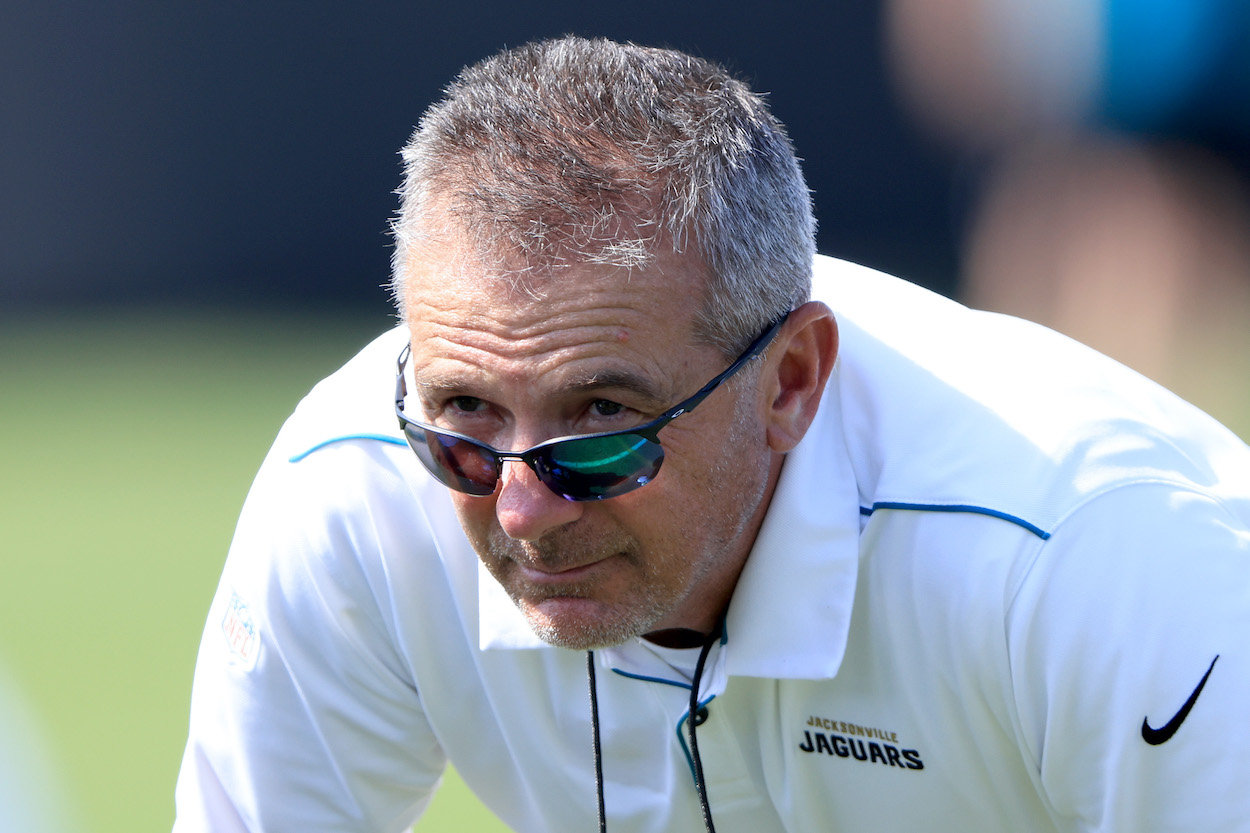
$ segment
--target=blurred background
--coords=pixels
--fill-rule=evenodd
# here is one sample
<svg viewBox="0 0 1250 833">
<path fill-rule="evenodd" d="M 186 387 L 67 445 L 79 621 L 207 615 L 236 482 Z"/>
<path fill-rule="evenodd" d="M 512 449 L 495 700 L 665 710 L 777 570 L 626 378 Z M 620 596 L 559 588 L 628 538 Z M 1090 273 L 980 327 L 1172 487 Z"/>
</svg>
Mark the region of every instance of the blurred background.
<svg viewBox="0 0 1250 833">
<path fill-rule="evenodd" d="M 10 0 L 0 7 L 0 584 L 0 830 L 101 832 L 169 828 L 198 637 L 241 503 L 266 447 L 301 394 L 392 321 L 385 292 L 390 251 L 386 231 L 400 174 L 397 154 L 422 112 L 460 67 L 510 44 L 571 32 L 680 48 L 726 64 L 768 96 L 795 141 L 816 200 L 822 252 L 868 264 L 977 305 L 1038 320 L 1091 344 L 1176 390 L 1250 437 L 1250 205 L 1250 6 L 1237 0 L 859 0 L 764 7 L 748 2 L 462 4 L 288 2 L 191 4 Z M 453 777 L 418 830 L 497 830 Z"/>
</svg>

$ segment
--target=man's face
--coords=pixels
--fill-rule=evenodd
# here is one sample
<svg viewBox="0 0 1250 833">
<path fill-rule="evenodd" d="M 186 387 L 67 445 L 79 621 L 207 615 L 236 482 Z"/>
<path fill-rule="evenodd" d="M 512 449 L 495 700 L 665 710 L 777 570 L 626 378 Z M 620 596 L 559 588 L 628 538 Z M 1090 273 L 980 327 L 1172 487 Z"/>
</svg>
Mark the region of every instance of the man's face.
<svg viewBox="0 0 1250 833">
<path fill-rule="evenodd" d="M 537 634 L 550 643 L 578 649 L 619 643 L 648 631 L 676 627 L 710 630 L 722 614 L 765 511 L 774 460 L 767 444 L 756 374 L 750 366 L 691 412 L 668 425 L 659 434 L 666 458 L 655 480 L 630 494 L 598 502 L 569 502 L 550 491 L 523 462 L 508 461 L 494 494 L 482 498 L 451 492 L 459 520 L 482 561 L 515 601 Z M 648 268 L 629 270 L 599 265 L 576 266 L 535 283 L 539 296 L 509 288 L 509 281 L 488 276 L 447 248 L 410 263 L 407 284 L 415 384 L 408 407 L 430 422 L 474 437 L 500 450 L 523 450 L 553 437 L 630 428 L 654 418 L 701 387 L 730 363 L 716 349 L 693 343 L 693 320 L 704 281 L 701 262 L 686 256 L 663 254 Z"/>
</svg>

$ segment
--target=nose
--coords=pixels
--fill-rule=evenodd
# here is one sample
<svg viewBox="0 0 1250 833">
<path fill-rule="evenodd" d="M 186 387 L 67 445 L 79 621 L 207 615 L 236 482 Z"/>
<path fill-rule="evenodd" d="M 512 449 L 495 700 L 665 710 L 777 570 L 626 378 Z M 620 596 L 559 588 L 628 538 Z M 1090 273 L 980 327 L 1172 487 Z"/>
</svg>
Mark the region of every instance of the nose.
<svg viewBox="0 0 1250 833">
<path fill-rule="evenodd" d="M 539 480 L 535 472 L 521 460 L 507 460 L 504 464 L 495 506 L 498 523 L 510 538 L 535 542 L 549 532 L 579 519 L 585 510 L 583 503 L 566 500 L 553 492 Z"/>
</svg>

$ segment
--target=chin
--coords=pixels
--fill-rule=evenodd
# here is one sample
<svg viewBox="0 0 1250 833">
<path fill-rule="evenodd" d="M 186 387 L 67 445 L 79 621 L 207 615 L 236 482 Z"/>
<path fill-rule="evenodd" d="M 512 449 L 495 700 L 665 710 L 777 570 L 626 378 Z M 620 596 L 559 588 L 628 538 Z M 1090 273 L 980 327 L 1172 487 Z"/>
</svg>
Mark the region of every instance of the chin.
<svg viewBox="0 0 1250 833">
<path fill-rule="evenodd" d="M 521 602 L 519 606 L 534 633 L 547 644 L 568 649 L 581 651 L 620 645 L 647 632 L 659 617 L 651 615 L 639 615 L 639 611 L 621 611 L 589 599 L 566 597 L 546 599 L 536 603 Z"/>
</svg>

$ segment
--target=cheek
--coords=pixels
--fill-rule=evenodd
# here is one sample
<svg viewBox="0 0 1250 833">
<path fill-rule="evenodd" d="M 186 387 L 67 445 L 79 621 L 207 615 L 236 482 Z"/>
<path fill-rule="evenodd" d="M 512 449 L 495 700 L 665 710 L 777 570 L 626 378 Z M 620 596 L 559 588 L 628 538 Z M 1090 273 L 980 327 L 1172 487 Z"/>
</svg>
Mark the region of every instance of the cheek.
<svg viewBox="0 0 1250 833">
<path fill-rule="evenodd" d="M 491 535 L 491 531 L 496 525 L 495 507 L 496 501 L 493 496 L 477 497 L 452 492 L 451 497 L 454 509 L 461 526 L 476 551 L 480 553 L 484 552 Z"/>
<path fill-rule="evenodd" d="M 762 500 L 766 486 L 770 458 L 754 425 L 718 425 L 715 442 L 674 448 L 652 488 L 656 490 L 650 512 L 642 515 L 640 522 L 646 524 L 653 541 L 662 535 L 669 543 L 664 549 L 680 548 L 689 553 L 730 547 Z"/>
<path fill-rule="evenodd" d="M 765 429 L 757 414 L 747 408 L 740 407 L 729 413 L 718 414 L 718 419 L 705 421 L 697 426 L 703 430 L 696 431 L 691 428 L 674 435 L 666 448 L 666 458 L 661 476 L 671 467 L 672 480 L 682 482 L 677 491 L 692 497 L 715 497 L 722 500 L 730 493 L 743 489 L 751 490 L 752 485 L 766 478 L 770 459 Z"/>
</svg>

